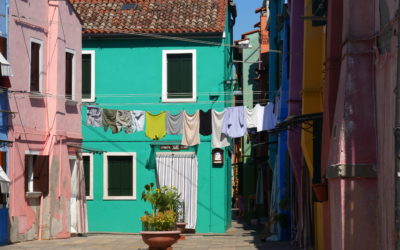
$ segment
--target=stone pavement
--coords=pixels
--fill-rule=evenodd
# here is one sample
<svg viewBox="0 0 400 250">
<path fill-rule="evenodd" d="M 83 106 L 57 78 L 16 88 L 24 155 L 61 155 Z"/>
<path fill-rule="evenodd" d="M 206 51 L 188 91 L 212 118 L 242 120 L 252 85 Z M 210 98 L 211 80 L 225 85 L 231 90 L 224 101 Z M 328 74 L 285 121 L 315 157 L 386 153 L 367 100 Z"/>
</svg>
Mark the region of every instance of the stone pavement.
<svg viewBox="0 0 400 250">
<path fill-rule="evenodd" d="M 245 250 L 255 249 L 276 250 L 297 250 L 287 242 L 261 242 L 258 238 L 258 233 L 254 230 L 245 230 L 242 225 L 233 221 L 232 227 L 227 233 L 221 234 L 196 234 L 186 235 L 186 240 L 181 240 L 176 244 L 172 245 L 174 250 Z M 32 250 L 53 249 L 61 250 L 98 249 L 136 249 L 143 250 L 148 249 L 141 239 L 141 236 L 136 234 L 90 234 L 86 237 L 73 237 L 69 239 L 35 241 L 25 242 L 0 247 L 1 250 L 12 249 L 27 249 Z"/>
</svg>

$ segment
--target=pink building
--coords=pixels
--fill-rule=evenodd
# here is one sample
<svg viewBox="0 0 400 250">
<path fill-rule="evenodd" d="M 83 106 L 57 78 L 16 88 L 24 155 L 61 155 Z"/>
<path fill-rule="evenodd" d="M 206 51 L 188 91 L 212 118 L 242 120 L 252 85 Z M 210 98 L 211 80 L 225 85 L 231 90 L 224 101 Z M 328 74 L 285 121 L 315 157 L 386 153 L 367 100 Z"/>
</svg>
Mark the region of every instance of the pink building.
<svg viewBox="0 0 400 250">
<path fill-rule="evenodd" d="M 86 223 L 84 178 L 80 158 L 80 147 L 82 138 L 81 129 L 81 23 L 71 4 L 67 1 L 40 0 L 30 1 L 16 0 L 10 2 L 9 37 L 9 60 L 13 68 L 14 76 L 11 80 L 12 88 L 10 88 L 9 100 L 11 111 L 16 112 L 10 122 L 9 137 L 14 143 L 9 152 L 9 175 L 11 180 L 10 195 L 10 241 L 14 242 L 37 239 L 67 238 L 73 233 L 85 232 L 87 227 Z"/>
</svg>

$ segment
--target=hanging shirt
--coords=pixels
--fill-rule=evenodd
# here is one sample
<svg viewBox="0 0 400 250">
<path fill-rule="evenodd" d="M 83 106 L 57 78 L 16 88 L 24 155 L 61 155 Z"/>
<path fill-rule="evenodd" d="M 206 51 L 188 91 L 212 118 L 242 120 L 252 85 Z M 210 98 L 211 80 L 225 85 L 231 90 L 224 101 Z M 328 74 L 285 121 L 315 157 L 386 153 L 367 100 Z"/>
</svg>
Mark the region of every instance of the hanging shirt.
<svg viewBox="0 0 400 250">
<path fill-rule="evenodd" d="M 255 105 L 257 106 L 257 121 L 258 119 L 257 126 L 257 132 L 268 130 L 275 128 L 276 124 L 276 117 L 274 114 L 274 105 L 272 102 L 268 102 L 266 106 L 260 106 L 259 104 Z"/>
<path fill-rule="evenodd" d="M 222 125 L 224 119 L 224 115 L 225 111 L 219 112 L 212 110 L 212 147 L 215 148 L 220 148 L 225 147 L 230 145 L 228 141 L 228 139 L 226 135 L 221 133 Z"/>
<path fill-rule="evenodd" d="M 131 111 L 132 123 L 132 132 L 137 132 L 142 131 L 144 130 L 145 118 L 145 112 L 143 111 L 133 110 L 135 111 Z"/>
<path fill-rule="evenodd" d="M 153 140 L 158 140 L 162 138 L 166 135 L 166 124 L 165 126 L 166 113 L 164 112 L 159 112 L 161 113 L 155 115 L 148 112 L 146 112 L 146 129 L 145 133 L 147 137 Z"/>
<path fill-rule="evenodd" d="M 200 134 L 206 136 L 211 135 L 212 133 L 212 128 L 211 113 L 211 109 L 210 109 L 207 111 L 200 110 Z"/>
<path fill-rule="evenodd" d="M 246 120 L 247 128 L 253 128 L 257 127 L 257 108 L 251 108 L 245 107 L 245 116 Z"/>
<path fill-rule="evenodd" d="M 100 127 L 103 126 L 102 115 L 102 109 L 97 107 L 87 107 L 87 111 L 86 124 L 88 126 L 96 127 Z"/>
<path fill-rule="evenodd" d="M 167 112 L 166 117 L 166 128 L 167 134 L 175 135 L 180 134 L 182 134 L 183 122 L 183 112 L 181 112 L 175 115 L 170 114 L 172 113 Z"/>
<path fill-rule="evenodd" d="M 181 145 L 190 146 L 196 145 L 200 143 L 199 131 L 200 123 L 200 118 L 199 111 L 196 111 L 196 113 L 192 115 L 189 115 L 185 112 L 183 112 L 183 133 Z"/>
<path fill-rule="evenodd" d="M 244 111 L 244 107 L 243 106 L 239 106 L 237 107 L 233 107 L 225 108 L 224 121 L 223 120 L 222 130 L 221 132 L 232 138 L 236 138 L 241 137 L 245 135 L 247 129 L 247 125 L 245 119 Z"/>
<path fill-rule="evenodd" d="M 104 131 L 108 131 L 109 126 L 113 134 L 119 132 L 118 129 L 116 122 L 116 120 L 117 110 L 105 109 L 103 109 L 102 119 L 104 128 Z"/>
<path fill-rule="evenodd" d="M 117 112 L 116 119 L 116 123 L 119 133 L 123 128 L 127 134 L 132 133 L 132 118 L 131 111 L 123 110 L 119 110 Z"/>
</svg>

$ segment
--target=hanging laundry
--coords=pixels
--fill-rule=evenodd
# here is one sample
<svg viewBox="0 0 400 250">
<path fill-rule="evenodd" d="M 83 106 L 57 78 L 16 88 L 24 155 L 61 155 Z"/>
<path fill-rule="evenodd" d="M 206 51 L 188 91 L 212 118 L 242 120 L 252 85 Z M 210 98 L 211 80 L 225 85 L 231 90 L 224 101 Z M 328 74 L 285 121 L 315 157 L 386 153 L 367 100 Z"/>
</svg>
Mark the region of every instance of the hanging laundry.
<svg viewBox="0 0 400 250">
<path fill-rule="evenodd" d="M 97 107 L 87 107 L 87 111 L 86 124 L 87 126 L 96 127 L 101 127 L 103 126 L 102 115 L 102 109 Z"/>
<path fill-rule="evenodd" d="M 211 135 L 212 133 L 212 128 L 211 113 L 211 109 L 210 109 L 207 111 L 200 110 L 200 134 L 206 136 Z"/>
<path fill-rule="evenodd" d="M 257 127 L 257 108 L 251 108 L 245 107 L 245 116 L 246 120 L 247 128 L 253 128 Z"/>
<path fill-rule="evenodd" d="M 196 113 L 192 115 L 190 115 L 185 112 L 183 114 L 183 133 L 181 145 L 190 146 L 196 145 L 200 143 L 199 131 L 200 123 L 200 118 L 199 111 L 196 111 Z"/>
<path fill-rule="evenodd" d="M 225 147 L 230 145 L 228 141 L 228 139 L 226 135 L 221 133 L 222 125 L 222 124 L 224 120 L 224 116 L 225 110 L 221 112 L 218 112 L 214 110 L 212 110 L 212 147 L 215 148 L 220 148 Z"/>
<path fill-rule="evenodd" d="M 174 115 L 168 112 L 167 111 L 166 118 L 166 128 L 167 134 L 175 135 L 180 134 L 182 134 L 183 122 L 183 112 L 177 113 L 179 114 Z"/>
<path fill-rule="evenodd" d="M 274 114 L 274 105 L 272 102 L 268 102 L 266 106 L 260 106 L 258 103 L 255 108 L 257 107 L 257 132 L 268 130 L 275 128 L 277 120 L 276 121 L 276 117 Z"/>
<path fill-rule="evenodd" d="M 238 106 L 236 107 L 231 107 L 225 108 L 224 120 L 223 123 L 221 132 L 232 138 L 236 138 L 241 137 L 245 135 L 247 130 L 247 126 L 244 113 L 244 107 L 242 106 Z"/>
<path fill-rule="evenodd" d="M 117 111 L 116 120 L 116 124 L 119 132 L 123 129 L 126 131 L 124 132 L 128 134 L 132 133 L 132 118 L 131 111 L 123 110 L 119 110 Z"/>
<path fill-rule="evenodd" d="M 118 128 L 116 124 L 116 120 L 117 110 L 105 109 L 103 109 L 102 119 L 104 128 L 104 131 L 108 131 L 109 126 L 113 134 L 118 133 Z"/>
<path fill-rule="evenodd" d="M 166 135 L 166 112 L 159 112 L 161 113 L 155 115 L 148 112 L 146 112 L 146 126 L 145 135 L 149 138 L 153 140 L 158 140 L 162 138 Z"/>
<path fill-rule="evenodd" d="M 145 112 L 143 111 L 133 110 L 135 111 L 131 111 L 132 123 L 132 130 L 133 134 L 135 132 L 143 131 L 144 130 L 145 118 Z"/>
</svg>

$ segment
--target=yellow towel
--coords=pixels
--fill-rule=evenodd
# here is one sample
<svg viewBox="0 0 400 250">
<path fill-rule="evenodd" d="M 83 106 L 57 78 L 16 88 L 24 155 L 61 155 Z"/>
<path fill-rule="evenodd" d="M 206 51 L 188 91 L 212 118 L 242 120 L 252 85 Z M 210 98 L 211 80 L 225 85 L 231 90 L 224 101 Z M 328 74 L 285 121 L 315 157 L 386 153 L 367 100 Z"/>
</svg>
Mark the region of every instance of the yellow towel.
<svg viewBox="0 0 400 250">
<path fill-rule="evenodd" d="M 166 115 L 165 111 L 155 115 L 148 112 L 146 112 L 146 126 L 145 135 L 149 138 L 153 140 L 158 140 L 162 138 L 166 135 Z"/>
</svg>

